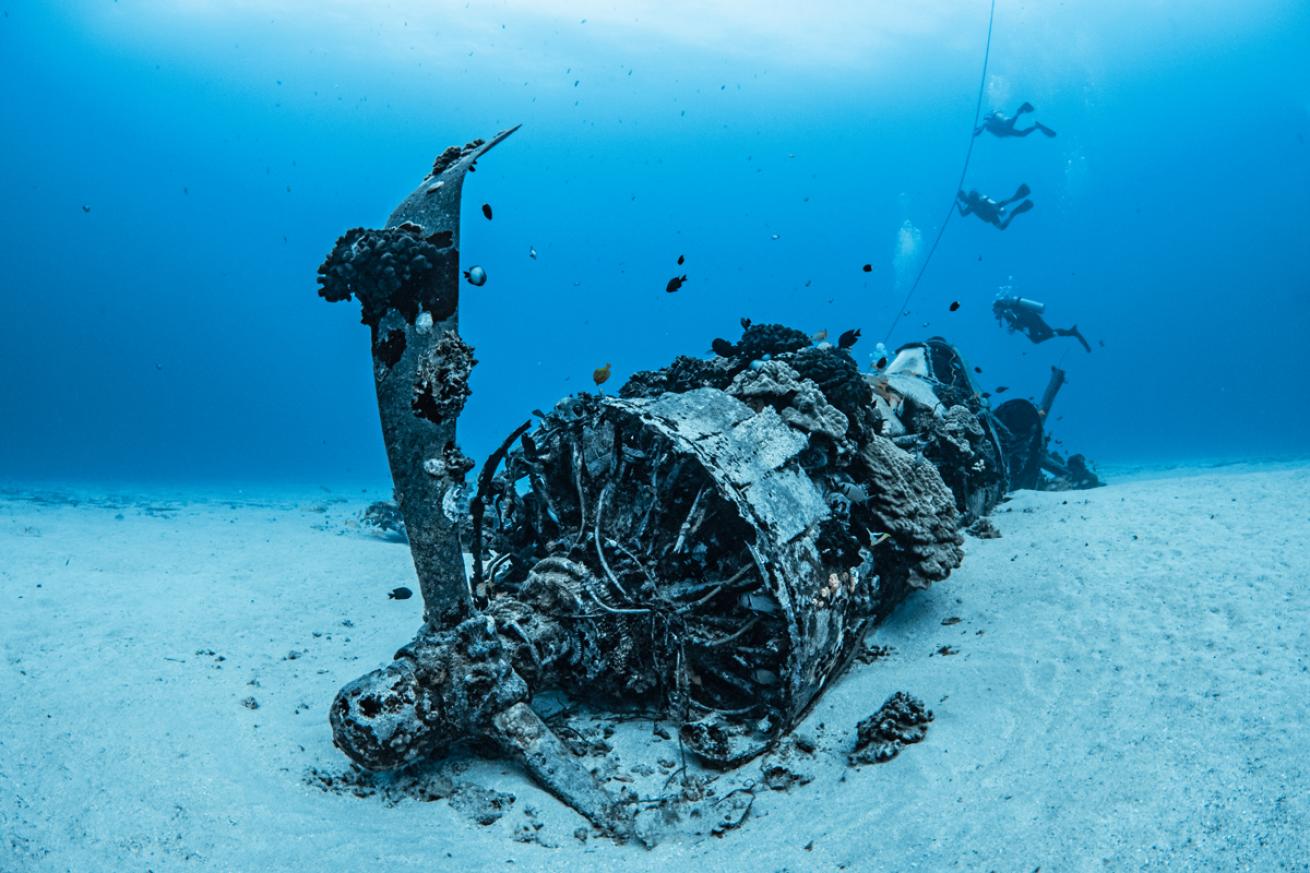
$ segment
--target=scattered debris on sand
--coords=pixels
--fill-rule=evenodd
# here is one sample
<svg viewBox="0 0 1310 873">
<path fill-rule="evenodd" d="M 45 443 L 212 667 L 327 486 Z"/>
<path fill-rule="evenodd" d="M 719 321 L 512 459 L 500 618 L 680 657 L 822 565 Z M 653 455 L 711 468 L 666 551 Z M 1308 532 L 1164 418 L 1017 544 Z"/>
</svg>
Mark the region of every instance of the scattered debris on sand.
<svg viewBox="0 0 1310 873">
<path fill-rule="evenodd" d="M 405 801 L 433 802 L 445 799 L 456 810 L 479 825 L 486 826 L 493 824 L 510 811 L 516 800 L 514 794 L 497 791 L 466 782 L 457 781 L 449 774 L 455 769 L 440 763 L 426 763 L 390 773 L 373 772 L 353 764 L 338 772 L 312 767 L 305 773 L 304 782 L 325 792 L 351 795 L 362 798 L 378 797 L 386 806 L 395 806 Z"/>
<path fill-rule="evenodd" d="M 863 664 L 870 664 L 888 657 L 895 651 L 892 647 L 879 645 L 867 642 L 864 646 L 857 654 L 857 660 Z"/>
<path fill-rule="evenodd" d="M 761 780 L 763 785 L 772 791 L 788 791 L 794 786 L 803 786 L 813 781 L 813 774 L 796 763 L 794 755 L 786 751 L 777 754 L 769 755 L 763 760 L 761 766 Z"/>
<path fill-rule="evenodd" d="M 857 737 L 854 749 L 847 759 L 852 766 L 890 761 L 904 746 L 920 742 L 925 738 L 929 722 L 933 720 L 933 713 L 925 708 L 922 701 L 904 692 L 895 692 L 877 712 L 857 724 Z"/>
<path fill-rule="evenodd" d="M 334 772 L 318 768 L 311 768 L 305 773 L 304 783 L 331 793 L 348 794 L 358 797 L 379 797 L 389 807 L 406 800 L 432 802 L 450 797 L 455 791 L 455 784 L 439 765 L 430 763 L 391 773 L 375 773 L 352 763 L 342 771 Z"/>
<path fill-rule="evenodd" d="M 370 504 L 359 516 L 360 526 L 380 537 L 395 542 L 407 542 L 404 520 L 397 503 L 387 501 L 377 501 Z"/>
<path fill-rule="evenodd" d="M 452 807 L 480 825 L 487 826 L 493 824 L 508 812 L 516 800 L 515 795 L 506 792 L 502 792 L 472 784 L 466 783 L 458 786 L 450 796 L 450 803 Z"/>
<path fill-rule="evenodd" d="M 721 798 L 714 806 L 718 816 L 717 822 L 711 829 L 710 834 L 715 837 L 722 837 L 726 833 L 739 827 L 744 823 L 749 815 L 755 800 L 754 792 L 749 788 L 740 788 Z"/>
</svg>

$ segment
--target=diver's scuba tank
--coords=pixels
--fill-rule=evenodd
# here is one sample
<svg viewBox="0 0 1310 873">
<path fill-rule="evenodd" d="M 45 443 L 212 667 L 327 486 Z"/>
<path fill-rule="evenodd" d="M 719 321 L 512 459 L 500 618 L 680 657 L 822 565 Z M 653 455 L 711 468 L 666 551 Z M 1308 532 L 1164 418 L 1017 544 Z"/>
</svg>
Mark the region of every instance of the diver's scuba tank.
<svg viewBox="0 0 1310 873">
<path fill-rule="evenodd" d="M 1014 295 L 1013 279 L 1011 275 L 1007 283 L 998 287 L 993 307 L 999 316 L 1000 312 L 1004 310 L 1022 311 L 1035 315 L 1044 314 L 1045 304 L 1034 300 Z"/>
<path fill-rule="evenodd" d="M 998 308 L 1007 308 L 1025 311 L 1037 315 L 1044 313 L 1045 304 L 1038 301 L 1011 295 L 999 295 L 994 306 Z"/>
</svg>

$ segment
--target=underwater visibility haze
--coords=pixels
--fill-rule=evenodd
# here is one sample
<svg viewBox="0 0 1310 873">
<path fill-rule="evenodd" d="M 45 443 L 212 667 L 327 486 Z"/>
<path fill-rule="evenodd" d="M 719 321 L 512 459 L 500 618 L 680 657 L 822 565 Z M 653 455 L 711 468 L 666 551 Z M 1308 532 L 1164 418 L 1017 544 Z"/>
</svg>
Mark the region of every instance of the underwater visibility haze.
<svg viewBox="0 0 1310 873">
<path fill-rule="evenodd" d="M 0 66 L 7 88 L 0 209 L 0 735 L 0 871 L 566 869 L 625 870 L 1306 870 L 1310 852 L 1310 390 L 1310 6 L 1302 0 L 877 0 L 804 3 L 247 0 L 0 0 Z"/>
<path fill-rule="evenodd" d="M 679 354 L 702 355 L 743 316 L 832 334 L 861 327 L 856 356 L 867 368 L 951 203 L 971 129 L 990 11 L 987 3 L 838 3 L 792 8 L 665 3 L 529 4 L 123 3 L 9 4 L 0 23 L 1 62 L 12 84 L 3 176 L 8 269 L 0 292 L 5 446 L 0 471 L 13 480 L 386 482 L 362 332 L 315 296 L 314 269 L 345 227 L 376 225 L 444 147 L 521 123 L 523 128 L 467 186 L 461 262 L 485 267 L 490 280 L 462 294 L 462 332 L 480 358 L 461 432 L 466 451 L 483 458 L 525 411 L 589 387 L 591 370 L 611 361 L 614 383 Z M 979 387 L 1039 397 L 1053 363 L 1069 371 L 1055 435 L 1103 464 L 1302 456 L 1310 445 L 1301 353 L 1307 327 L 1310 97 L 1309 12 L 1302 3 L 998 3 L 982 109 L 1010 112 L 1026 100 L 1059 137 L 978 138 L 964 186 L 1000 198 L 1027 182 L 1036 208 L 1003 233 L 974 220 L 953 220 L 887 345 L 943 334 L 983 371 Z M 1051 324 L 1077 324 L 1094 345 L 1090 355 L 1063 339 L 1036 346 L 1000 329 L 989 308 L 1000 287 L 1045 303 Z M 666 281 L 685 273 L 686 286 L 665 294 Z"/>
</svg>

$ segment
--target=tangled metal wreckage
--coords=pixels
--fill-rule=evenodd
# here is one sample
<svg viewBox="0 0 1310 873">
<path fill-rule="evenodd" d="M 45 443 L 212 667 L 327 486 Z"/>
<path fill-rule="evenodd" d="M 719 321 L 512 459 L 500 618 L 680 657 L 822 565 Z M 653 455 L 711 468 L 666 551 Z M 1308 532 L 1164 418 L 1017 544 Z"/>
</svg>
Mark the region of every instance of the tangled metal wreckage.
<svg viewBox="0 0 1310 873">
<path fill-rule="evenodd" d="M 401 768 L 464 740 L 488 740 L 522 763 L 541 784 L 612 836 L 632 834 L 632 811 L 608 793 L 531 708 L 532 694 L 554 689 L 588 700 L 637 705 L 678 721 L 682 743 L 709 764 L 729 768 L 757 756 L 790 730 L 851 660 L 865 633 L 913 590 L 943 579 L 962 561 L 960 527 L 982 518 L 1010 489 L 1096 485 L 1080 459 L 1051 459 L 1041 427 L 1059 378 L 1040 407 L 1019 399 L 990 410 L 976 392 L 959 354 L 940 337 L 906 345 L 880 374 L 862 374 L 852 356 L 779 324 L 753 324 L 710 360 L 679 356 L 666 368 L 634 374 L 616 396 L 579 394 L 513 431 L 467 486 L 474 463 L 457 448 L 454 427 L 467 397 L 474 352 L 458 335 L 460 193 L 464 175 L 511 131 L 444 151 L 423 183 L 391 214 L 385 229 L 347 231 L 320 268 L 320 295 L 331 302 L 357 298 L 370 331 L 379 408 L 395 489 L 425 603 L 425 624 L 390 664 L 344 686 L 329 711 L 335 742 L 352 760 L 373 771 Z M 470 580 L 463 552 L 473 553 Z"/>
</svg>

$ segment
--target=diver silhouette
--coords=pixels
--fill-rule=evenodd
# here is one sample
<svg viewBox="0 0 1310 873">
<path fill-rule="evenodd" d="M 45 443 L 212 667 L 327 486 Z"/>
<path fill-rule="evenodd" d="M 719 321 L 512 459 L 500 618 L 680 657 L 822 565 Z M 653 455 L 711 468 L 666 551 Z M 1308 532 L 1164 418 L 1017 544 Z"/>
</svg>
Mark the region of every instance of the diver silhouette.
<svg viewBox="0 0 1310 873">
<path fill-rule="evenodd" d="M 1030 299 L 1013 296 L 1001 296 L 994 301 L 993 311 L 999 323 L 1003 324 L 1012 332 L 1021 332 L 1035 344 L 1039 344 L 1056 336 L 1071 336 L 1076 338 L 1090 354 L 1091 347 L 1076 325 L 1067 328 L 1055 328 L 1046 323 L 1042 315 L 1046 305 Z"/>
<path fill-rule="evenodd" d="M 968 193 L 962 190 L 957 193 L 956 206 L 961 216 L 975 214 L 983 221 L 1003 230 L 1007 229 L 1014 217 L 1032 209 L 1034 205 L 1032 201 L 1025 199 L 1011 210 L 1006 211 L 1009 204 L 1026 197 L 1032 192 L 1026 183 L 1019 186 L 1012 197 L 999 201 L 983 195 L 973 188 Z"/>
<path fill-rule="evenodd" d="M 1021 129 L 1016 126 L 1020 116 L 1034 110 L 1032 103 L 1024 102 L 1017 110 L 1013 117 L 1007 117 L 1001 110 L 996 110 L 988 114 L 984 119 L 983 123 L 975 129 L 974 137 L 979 136 L 985 131 L 1001 138 L 1016 137 L 1025 137 L 1036 131 L 1041 131 L 1046 137 L 1055 137 L 1057 132 L 1039 122 L 1035 122 L 1029 127 Z"/>
</svg>

